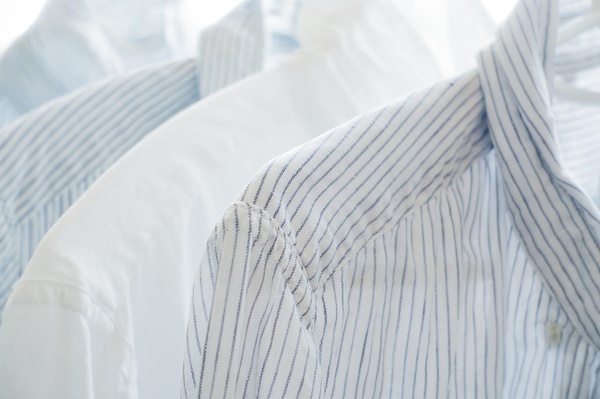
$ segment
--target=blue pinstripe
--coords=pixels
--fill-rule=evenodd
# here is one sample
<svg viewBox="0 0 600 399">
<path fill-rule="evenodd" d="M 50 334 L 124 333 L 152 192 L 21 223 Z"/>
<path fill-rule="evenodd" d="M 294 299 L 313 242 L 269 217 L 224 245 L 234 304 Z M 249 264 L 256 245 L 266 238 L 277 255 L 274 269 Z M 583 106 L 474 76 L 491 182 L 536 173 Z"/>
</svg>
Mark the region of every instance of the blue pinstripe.
<svg viewBox="0 0 600 399">
<path fill-rule="evenodd" d="M 70 94 L 45 105 L 0 130 L 0 315 L 13 285 L 18 279 L 40 240 L 55 222 L 86 190 L 99 176 L 139 141 L 171 117 L 200 99 L 262 68 L 265 55 L 265 35 L 260 1 L 246 1 L 213 26 L 201 33 L 199 59 L 180 61 L 131 73 Z"/>
<path fill-rule="evenodd" d="M 294 384 L 299 397 L 416 397 L 591 398 L 599 392 L 600 326 L 600 221 L 598 211 L 600 159 L 581 159 L 582 154 L 598 154 L 600 118 L 594 109 L 551 98 L 549 89 L 554 63 L 554 36 L 559 20 L 559 1 L 522 0 L 499 32 L 497 42 L 479 55 L 479 69 L 369 112 L 270 162 L 256 175 L 216 227 L 195 282 L 195 297 L 211 304 L 206 314 L 193 305 L 187 339 L 193 362 L 184 362 L 182 389 L 189 397 L 267 397 L 261 387 L 269 383 L 269 396 L 279 396 Z M 277 277 L 291 268 L 301 274 L 312 305 L 301 312 L 298 304 L 282 307 L 284 297 L 304 288 Z M 561 70 L 574 72 L 592 56 L 562 49 L 558 57 Z M 222 385 L 217 372 L 226 369 L 245 384 Z M 243 340 L 222 333 L 232 323 L 245 326 Z M 574 47 L 594 51 L 597 34 Z M 224 294 L 241 295 L 236 307 L 221 302 Z M 564 0 L 564 15 L 584 10 Z M 191 379 L 190 374 L 201 369 L 213 378 Z M 304 340 L 304 350 L 286 344 Z M 276 354 L 276 367 L 269 372 L 268 365 Z M 293 252 L 292 265 L 281 260 Z M 266 328 L 268 319 L 279 320 Z M 207 280 L 209 271 L 218 277 Z"/>
</svg>

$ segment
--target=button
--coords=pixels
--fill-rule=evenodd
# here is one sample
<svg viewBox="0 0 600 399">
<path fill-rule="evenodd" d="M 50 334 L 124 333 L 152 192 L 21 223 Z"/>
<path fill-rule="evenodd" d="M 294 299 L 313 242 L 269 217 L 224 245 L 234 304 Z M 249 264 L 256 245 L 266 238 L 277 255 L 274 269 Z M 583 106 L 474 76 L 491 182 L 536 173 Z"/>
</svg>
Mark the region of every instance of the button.
<svg viewBox="0 0 600 399">
<path fill-rule="evenodd" d="M 553 323 L 548 323 L 546 329 L 546 338 L 548 343 L 551 344 L 555 345 L 559 343 L 561 339 L 562 331 L 561 327 L 557 324 Z"/>
</svg>

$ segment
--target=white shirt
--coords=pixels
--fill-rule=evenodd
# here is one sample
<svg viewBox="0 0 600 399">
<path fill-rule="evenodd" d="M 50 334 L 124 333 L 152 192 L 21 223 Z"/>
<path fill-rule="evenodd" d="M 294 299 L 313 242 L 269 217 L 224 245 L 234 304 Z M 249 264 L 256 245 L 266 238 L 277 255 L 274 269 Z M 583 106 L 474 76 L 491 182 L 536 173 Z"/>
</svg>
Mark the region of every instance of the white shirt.
<svg viewBox="0 0 600 399">
<path fill-rule="evenodd" d="M 191 29 L 181 0 L 48 0 L 33 25 L 2 53 L 0 59 L 0 126 L 58 96 L 101 79 L 151 64 L 162 63 L 191 56 L 195 37 L 191 35 Z"/>
<path fill-rule="evenodd" d="M 369 112 L 272 161 L 261 169 L 215 227 L 195 281 L 184 360 L 182 398 L 250 397 L 589 398 L 600 396 L 600 215 L 597 200 L 600 169 L 600 119 L 596 107 L 556 98 L 553 107 L 551 86 L 555 35 L 559 19 L 558 1 L 521 0 L 498 34 L 496 43 L 481 53 L 477 69 Z M 577 72 L 597 51 L 598 30 L 561 52 L 555 63 L 564 71 Z M 599 89 L 598 80 L 575 72 L 575 83 Z M 565 2 L 562 16 L 583 10 Z"/>
<path fill-rule="evenodd" d="M 74 92 L 50 102 L 0 129 L 0 316 L 12 287 L 20 276 L 40 240 L 61 215 L 78 199 L 97 178 L 145 136 L 182 110 L 228 85 L 263 69 L 265 60 L 279 55 L 281 48 L 273 54 L 270 35 L 281 31 L 286 22 L 292 23 L 289 17 L 276 18 L 281 13 L 267 12 L 268 22 L 265 27 L 261 4 L 257 1 L 247 1 L 238 6 L 217 23 L 205 29 L 200 36 L 198 46 L 198 57 L 136 71 Z M 274 22 L 280 22 L 276 29 L 270 29 Z"/>
<path fill-rule="evenodd" d="M 301 4 L 296 35 L 302 47 L 279 66 L 227 88 L 189 109 L 145 139 L 95 183 L 45 236 L 8 301 L 0 331 L 0 370 L 0 396 L 19 397 L 44 393 L 43 397 L 135 397 L 136 374 L 140 397 L 176 397 L 180 387 L 181 367 L 193 277 L 201 257 L 201 246 L 221 213 L 261 164 L 274 156 L 305 141 L 355 115 L 390 100 L 400 91 L 412 90 L 440 79 L 433 57 L 408 25 L 404 24 L 399 9 L 385 1 L 326 2 L 314 0 Z"/>
</svg>

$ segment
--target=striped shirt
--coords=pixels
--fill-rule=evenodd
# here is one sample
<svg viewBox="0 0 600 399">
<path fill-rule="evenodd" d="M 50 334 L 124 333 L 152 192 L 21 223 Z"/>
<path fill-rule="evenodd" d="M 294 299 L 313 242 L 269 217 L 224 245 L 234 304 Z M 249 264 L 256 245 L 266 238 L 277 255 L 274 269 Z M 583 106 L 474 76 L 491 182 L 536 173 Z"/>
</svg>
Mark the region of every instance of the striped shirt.
<svg viewBox="0 0 600 399">
<path fill-rule="evenodd" d="M 357 115 L 393 99 L 399 91 L 410 91 L 441 79 L 434 58 L 408 23 L 403 23 L 401 9 L 387 0 L 347 1 L 312 1 L 301 4 L 296 39 L 302 46 L 279 65 L 255 75 L 192 106 L 168 122 L 136 146 L 104 175 L 67 211 L 42 240 L 6 304 L 0 336 L 0 397 L 80 398 L 88 395 L 80 390 L 87 380 L 100 390 L 115 386 L 101 381 L 120 378 L 123 386 L 137 382 L 140 397 L 175 397 L 179 391 L 181 376 L 180 365 L 185 346 L 185 337 L 193 278 L 202 254 L 202 246 L 222 212 L 264 162 Z M 116 397 L 102 391 L 97 397 Z"/>
<path fill-rule="evenodd" d="M 559 17 L 559 1 L 521 0 L 497 34 L 496 43 L 479 54 L 477 70 L 418 92 L 367 113 L 268 163 L 251 181 L 237 202 L 228 208 L 209 239 L 194 287 L 184 360 L 181 398 L 257 397 L 580 398 L 600 397 L 600 217 L 598 199 L 600 119 L 596 108 L 550 97 L 554 65 L 574 73 L 597 50 L 598 32 L 583 38 L 577 46 L 559 51 L 555 64 L 554 43 Z M 598 89 L 598 78 L 575 74 L 576 82 Z M 581 6 L 561 2 L 561 17 Z"/>
<path fill-rule="evenodd" d="M 121 74 L 130 69 L 181 59 L 192 55 L 193 45 L 183 3 L 179 0 L 128 0 L 124 1 L 108 0 L 48 0 L 33 25 L 0 55 L 0 127 L 21 115 L 56 97 L 104 78 Z"/>
<path fill-rule="evenodd" d="M 262 69 L 265 48 L 261 6 L 259 1 L 248 1 L 240 5 L 218 23 L 202 32 L 199 42 L 199 57 L 134 72 L 64 96 L 30 113 L 0 130 L 0 315 L 13 285 L 22 273 L 38 243 L 54 223 L 86 190 L 97 178 L 140 140 L 171 117 L 199 100 L 232 83 Z"/>
</svg>

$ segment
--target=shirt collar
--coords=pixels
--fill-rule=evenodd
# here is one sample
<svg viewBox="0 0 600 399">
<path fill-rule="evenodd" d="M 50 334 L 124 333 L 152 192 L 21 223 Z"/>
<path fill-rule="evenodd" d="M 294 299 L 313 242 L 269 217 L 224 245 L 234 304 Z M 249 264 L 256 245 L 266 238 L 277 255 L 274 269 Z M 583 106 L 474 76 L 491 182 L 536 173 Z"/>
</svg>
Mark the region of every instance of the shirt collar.
<svg viewBox="0 0 600 399">
<path fill-rule="evenodd" d="M 556 139 L 554 119 L 551 100 L 556 32 L 559 22 L 559 0 L 521 0 L 498 32 L 496 43 L 481 53 L 478 60 L 480 78 L 484 94 L 491 135 L 502 177 L 510 217 L 521 242 L 543 281 L 583 337 L 600 346 L 600 299 L 596 294 L 600 286 L 600 214 L 590 199 L 572 179 L 564 167 Z"/>
<path fill-rule="evenodd" d="M 263 11 L 260 0 L 245 0 L 216 23 L 208 27 L 201 32 L 199 40 L 198 71 L 199 92 L 201 98 L 207 96 L 232 83 L 261 70 L 265 62 L 265 52 L 266 42 Z"/>
<path fill-rule="evenodd" d="M 296 26 L 301 7 L 301 0 L 272 0 L 263 2 L 259 0 L 245 0 L 233 9 L 221 19 L 201 32 L 198 47 L 198 59 L 199 93 L 201 98 L 209 95 L 233 83 L 262 70 L 290 52 L 298 47 L 296 40 Z"/>
</svg>

